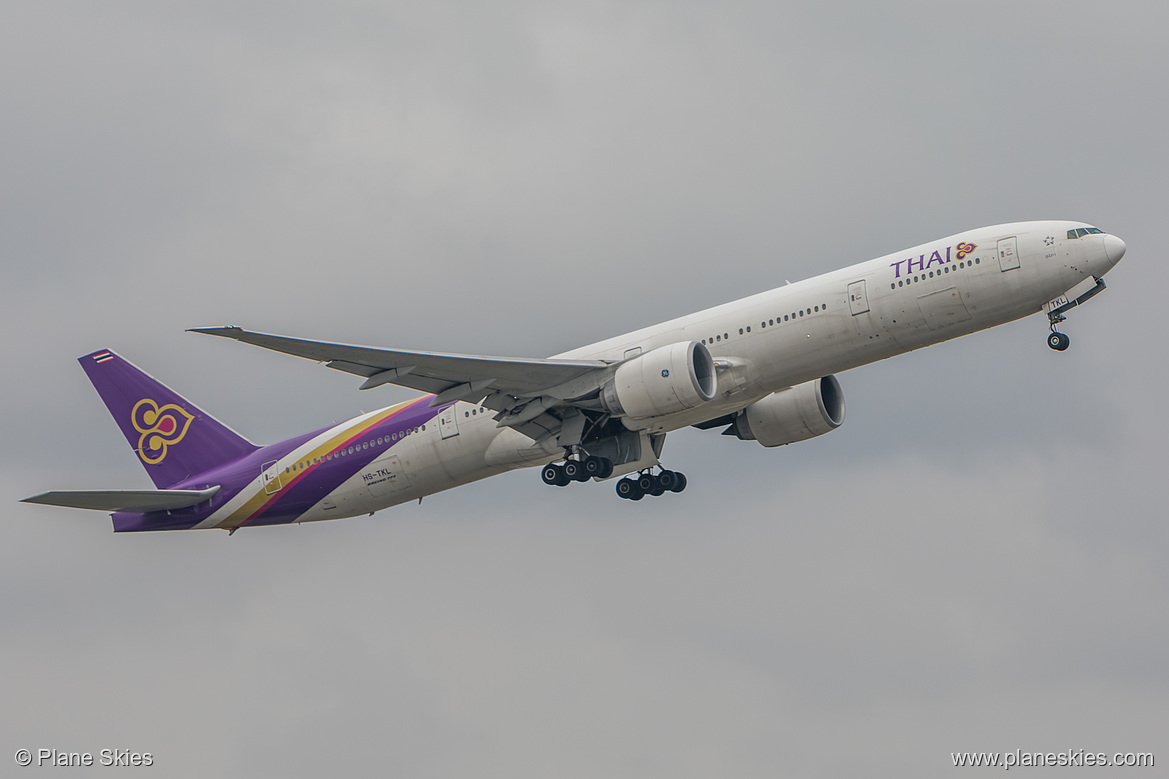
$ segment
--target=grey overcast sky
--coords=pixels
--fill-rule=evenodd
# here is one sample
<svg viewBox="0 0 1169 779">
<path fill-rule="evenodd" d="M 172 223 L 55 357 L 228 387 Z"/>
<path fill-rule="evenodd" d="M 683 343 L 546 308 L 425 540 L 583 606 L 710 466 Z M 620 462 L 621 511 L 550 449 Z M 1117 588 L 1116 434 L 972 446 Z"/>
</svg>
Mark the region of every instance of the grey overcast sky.
<svg viewBox="0 0 1169 779">
<path fill-rule="evenodd" d="M 5 332 L 0 490 L 0 766 L 19 748 L 150 751 L 157 776 L 646 777 L 936 777 L 950 770 L 952 751 L 1147 751 L 1169 764 L 1169 525 L 1164 500 L 1169 366 L 1157 301 L 1165 289 L 1169 9 L 1157 2 L 804 3 L 560 2 L 14 2 L 0 6 L 0 324 Z M 364 518 L 290 528 L 115 536 L 105 515 L 17 504 L 40 490 L 150 486 L 74 359 L 96 348 L 112 347 L 256 441 L 269 442 L 407 397 L 396 388 L 359 393 L 355 379 L 304 361 L 182 332 L 197 325 L 242 324 L 259 330 L 407 348 L 539 357 L 976 226 L 1040 218 L 1082 219 L 1125 238 L 1129 250 L 1103 294 L 1069 317 L 1070 351 L 1050 352 L 1040 316 L 841 375 L 849 420 L 832 435 L 775 451 L 692 429 L 669 435 L 665 461 L 691 477 L 687 493 L 632 505 L 601 484 L 554 491 L 525 470 Z"/>
</svg>

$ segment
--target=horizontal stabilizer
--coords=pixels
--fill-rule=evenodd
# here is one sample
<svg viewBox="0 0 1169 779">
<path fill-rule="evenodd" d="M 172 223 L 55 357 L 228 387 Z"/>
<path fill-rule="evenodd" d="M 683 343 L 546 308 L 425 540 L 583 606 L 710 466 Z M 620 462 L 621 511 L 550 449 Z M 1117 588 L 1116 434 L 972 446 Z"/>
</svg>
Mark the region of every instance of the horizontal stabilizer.
<svg viewBox="0 0 1169 779">
<path fill-rule="evenodd" d="M 97 491 L 57 491 L 47 492 L 25 499 L 20 502 L 106 511 L 143 512 L 180 509 L 206 502 L 221 489 L 218 485 L 205 490 L 153 490 L 139 491 L 119 490 Z"/>
</svg>

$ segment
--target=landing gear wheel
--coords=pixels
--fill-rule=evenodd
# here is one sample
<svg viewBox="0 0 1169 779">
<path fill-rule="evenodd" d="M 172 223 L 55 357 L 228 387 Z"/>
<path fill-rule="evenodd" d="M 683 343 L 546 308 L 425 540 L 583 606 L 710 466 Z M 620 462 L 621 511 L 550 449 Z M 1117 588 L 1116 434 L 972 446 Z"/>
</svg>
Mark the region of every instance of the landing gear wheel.
<svg viewBox="0 0 1169 779">
<path fill-rule="evenodd" d="M 601 457 L 599 459 L 602 464 L 602 471 L 598 474 L 598 478 L 602 479 L 606 479 L 612 476 L 615 467 L 612 461 L 607 458 Z"/>
<path fill-rule="evenodd" d="M 643 491 L 639 487 L 637 481 L 630 478 L 623 478 L 616 483 L 616 491 L 618 496 L 624 499 L 636 500 L 640 500 L 643 495 Z"/>
<path fill-rule="evenodd" d="M 603 458 L 592 456 L 588 456 L 581 463 L 584 473 L 590 478 L 599 477 L 604 471 L 604 462 Z"/>
<path fill-rule="evenodd" d="M 1054 350 L 1059 351 L 1064 351 L 1070 346 L 1070 338 L 1064 333 L 1056 331 L 1052 331 L 1047 340 L 1048 346 Z"/>
<path fill-rule="evenodd" d="M 679 472 L 674 472 L 676 479 L 676 484 L 669 489 L 675 493 L 680 493 L 687 487 L 687 479 L 685 475 Z"/>
<path fill-rule="evenodd" d="M 680 475 L 676 472 L 668 470 L 662 470 L 657 477 L 658 483 L 661 488 L 666 491 L 673 491 Z"/>
<path fill-rule="evenodd" d="M 572 481 L 582 482 L 588 480 L 590 477 L 581 461 L 574 460 L 570 460 L 565 463 L 563 468 L 566 479 Z"/>
<path fill-rule="evenodd" d="M 641 492 L 647 494 L 653 494 L 658 487 L 658 478 L 649 473 L 643 473 L 638 478 L 636 483 Z"/>
<path fill-rule="evenodd" d="M 541 477 L 545 484 L 553 486 L 565 486 L 570 482 L 563 467 L 552 464 L 548 464 L 541 470 Z"/>
</svg>

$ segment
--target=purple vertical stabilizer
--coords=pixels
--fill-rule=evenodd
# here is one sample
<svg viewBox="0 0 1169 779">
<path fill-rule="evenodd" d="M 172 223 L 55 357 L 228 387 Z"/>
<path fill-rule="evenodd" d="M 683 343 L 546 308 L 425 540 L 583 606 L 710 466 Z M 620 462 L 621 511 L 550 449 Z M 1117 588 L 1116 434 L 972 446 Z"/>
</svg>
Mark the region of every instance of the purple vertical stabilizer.
<svg viewBox="0 0 1169 779">
<path fill-rule="evenodd" d="M 80 363 L 157 488 L 167 488 L 189 477 L 252 452 L 258 448 L 156 380 L 112 352 L 103 350 L 79 358 Z"/>
</svg>

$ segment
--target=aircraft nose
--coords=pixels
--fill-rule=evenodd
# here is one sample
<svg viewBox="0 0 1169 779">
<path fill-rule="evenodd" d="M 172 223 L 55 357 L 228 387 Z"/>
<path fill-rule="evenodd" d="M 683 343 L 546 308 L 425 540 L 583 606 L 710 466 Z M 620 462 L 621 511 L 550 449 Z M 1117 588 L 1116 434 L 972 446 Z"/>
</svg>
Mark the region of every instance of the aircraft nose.
<svg viewBox="0 0 1169 779">
<path fill-rule="evenodd" d="M 1116 265 L 1124 255 L 1126 251 L 1126 245 L 1124 241 L 1114 235 L 1109 234 L 1104 237 L 1104 246 L 1107 258 L 1111 264 Z"/>
</svg>

